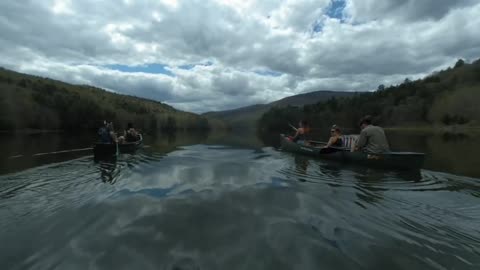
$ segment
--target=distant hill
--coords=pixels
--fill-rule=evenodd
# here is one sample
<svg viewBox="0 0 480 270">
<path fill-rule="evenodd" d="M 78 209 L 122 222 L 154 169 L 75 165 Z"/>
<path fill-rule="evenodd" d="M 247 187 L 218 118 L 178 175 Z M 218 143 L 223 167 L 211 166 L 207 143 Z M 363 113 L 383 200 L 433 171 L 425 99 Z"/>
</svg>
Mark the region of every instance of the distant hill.
<svg viewBox="0 0 480 270">
<path fill-rule="evenodd" d="M 104 119 L 114 122 L 117 129 L 124 128 L 127 122 L 132 122 L 139 128 L 151 131 L 160 130 L 194 129 L 207 129 L 212 127 L 212 121 L 209 122 L 206 118 L 195 114 L 177 110 L 170 106 L 159 102 L 136 97 L 118 94 L 89 86 L 74 85 L 55 80 L 20 73 L 0 68 L 0 131 L 12 131 L 28 129 L 45 130 L 55 130 L 76 131 L 84 129 L 96 129 Z"/>
<path fill-rule="evenodd" d="M 276 107 L 281 108 L 289 106 L 301 106 L 313 104 L 327 100 L 333 97 L 348 97 L 355 94 L 351 92 L 321 91 L 311 92 L 288 97 L 266 104 L 257 104 L 232 110 L 209 112 L 202 114 L 210 119 L 217 119 L 223 121 L 234 128 L 243 128 L 247 127 L 252 128 L 256 128 L 256 123 L 264 113 L 271 109 Z"/>
<path fill-rule="evenodd" d="M 349 97 L 332 97 L 324 101 L 297 108 L 291 107 L 277 108 L 273 107 L 262 115 L 259 122 L 262 129 L 277 130 L 289 128 L 287 122 L 294 122 L 300 119 L 306 119 L 318 126 L 336 124 L 346 127 L 357 127 L 359 118 L 365 115 L 372 115 L 377 124 L 389 127 L 414 127 L 453 126 L 476 127 L 480 126 L 480 69 L 480 59 L 469 64 L 460 59 L 453 67 L 432 74 L 420 80 L 412 81 L 407 78 L 403 83 L 386 87 L 382 85 L 374 92 L 358 93 Z"/>
</svg>

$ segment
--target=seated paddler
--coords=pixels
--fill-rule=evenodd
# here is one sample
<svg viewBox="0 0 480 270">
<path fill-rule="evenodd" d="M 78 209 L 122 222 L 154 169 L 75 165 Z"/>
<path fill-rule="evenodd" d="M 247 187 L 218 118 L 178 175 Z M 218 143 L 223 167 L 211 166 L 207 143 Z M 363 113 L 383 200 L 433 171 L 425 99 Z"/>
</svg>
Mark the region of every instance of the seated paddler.
<svg viewBox="0 0 480 270">
<path fill-rule="evenodd" d="M 336 125 L 333 125 L 330 130 L 330 137 L 327 143 L 324 147 L 324 148 L 337 147 L 341 147 L 343 146 L 342 137 L 342 133 L 340 127 Z"/>
<path fill-rule="evenodd" d="M 103 121 L 103 126 L 99 128 L 98 133 L 100 140 L 101 143 L 112 143 L 117 142 L 117 138 L 113 128 L 113 123 L 108 123 L 107 121 Z"/>
<path fill-rule="evenodd" d="M 310 132 L 310 128 L 309 123 L 305 120 L 303 120 L 299 122 L 299 128 L 296 129 L 296 132 L 294 136 L 289 138 L 292 140 L 292 141 L 301 144 L 306 144 L 308 135 Z"/>
<path fill-rule="evenodd" d="M 134 142 L 138 140 L 139 139 L 139 135 L 138 131 L 134 128 L 132 123 L 128 123 L 123 135 L 119 137 L 119 143 L 122 144 L 126 142 Z"/>
<path fill-rule="evenodd" d="M 389 146 L 384 130 L 380 127 L 372 124 L 371 116 L 366 116 L 361 119 L 359 124 L 361 129 L 361 132 L 356 146 L 356 150 L 365 152 L 373 154 L 378 154 L 390 151 Z"/>
</svg>

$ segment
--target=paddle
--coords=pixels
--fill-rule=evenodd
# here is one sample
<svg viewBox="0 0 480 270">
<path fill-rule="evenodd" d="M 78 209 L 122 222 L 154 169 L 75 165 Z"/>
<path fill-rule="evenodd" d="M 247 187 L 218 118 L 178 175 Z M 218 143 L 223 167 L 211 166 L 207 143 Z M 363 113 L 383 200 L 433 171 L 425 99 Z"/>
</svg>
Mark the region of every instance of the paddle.
<svg viewBox="0 0 480 270">
<path fill-rule="evenodd" d="M 326 145 L 327 143 L 328 142 L 317 141 L 309 140 L 309 142 L 316 144 L 322 144 Z"/>
<path fill-rule="evenodd" d="M 322 149 L 322 151 L 320 152 L 327 153 L 339 151 L 344 151 L 347 149 L 343 147 L 329 146 L 329 147 Z M 327 145 L 327 142 L 325 142 L 309 140 L 308 142 L 314 144 Z"/>
</svg>

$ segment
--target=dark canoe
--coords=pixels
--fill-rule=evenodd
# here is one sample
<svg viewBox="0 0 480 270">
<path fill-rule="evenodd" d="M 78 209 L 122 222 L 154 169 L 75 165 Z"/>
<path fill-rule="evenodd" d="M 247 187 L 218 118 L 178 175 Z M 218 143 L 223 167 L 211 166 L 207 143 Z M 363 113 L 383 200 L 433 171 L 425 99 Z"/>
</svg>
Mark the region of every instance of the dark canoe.
<svg viewBox="0 0 480 270">
<path fill-rule="evenodd" d="M 407 170 L 420 169 L 423 165 L 425 155 L 423 153 L 407 152 L 388 152 L 380 154 L 370 154 L 363 152 L 351 152 L 350 149 L 342 148 L 333 148 L 323 149 L 324 143 L 312 142 L 307 145 L 298 144 L 298 143 L 290 141 L 287 137 L 282 134 L 280 139 L 281 141 L 282 149 L 286 151 L 308 155 L 318 158 L 343 162 L 347 162 L 380 168 L 397 169 Z"/>
<path fill-rule="evenodd" d="M 132 153 L 142 146 L 143 142 L 143 138 L 141 134 L 139 134 L 139 140 L 134 142 L 128 142 L 120 144 L 97 143 L 95 144 L 93 149 L 95 157 L 96 156 L 107 156 L 116 155 L 120 153 Z"/>
</svg>

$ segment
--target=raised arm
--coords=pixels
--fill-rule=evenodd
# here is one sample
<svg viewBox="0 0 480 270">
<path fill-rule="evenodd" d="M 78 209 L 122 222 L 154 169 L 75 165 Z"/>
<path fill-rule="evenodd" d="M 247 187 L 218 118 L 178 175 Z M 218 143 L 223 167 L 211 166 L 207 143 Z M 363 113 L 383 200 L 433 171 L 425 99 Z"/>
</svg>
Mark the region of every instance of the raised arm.
<svg viewBox="0 0 480 270">
<path fill-rule="evenodd" d="M 330 138 L 326 145 L 325 144 L 325 148 L 331 147 L 333 145 L 337 142 L 338 138 L 339 137 L 330 137 Z"/>
<path fill-rule="evenodd" d="M 298 128 L 300 129 L 297 129 L 295 134 L 292 139 L 294 140 L 300 135 L 303 133 L 303 129 L 302 128 Z"/>
</svg>

